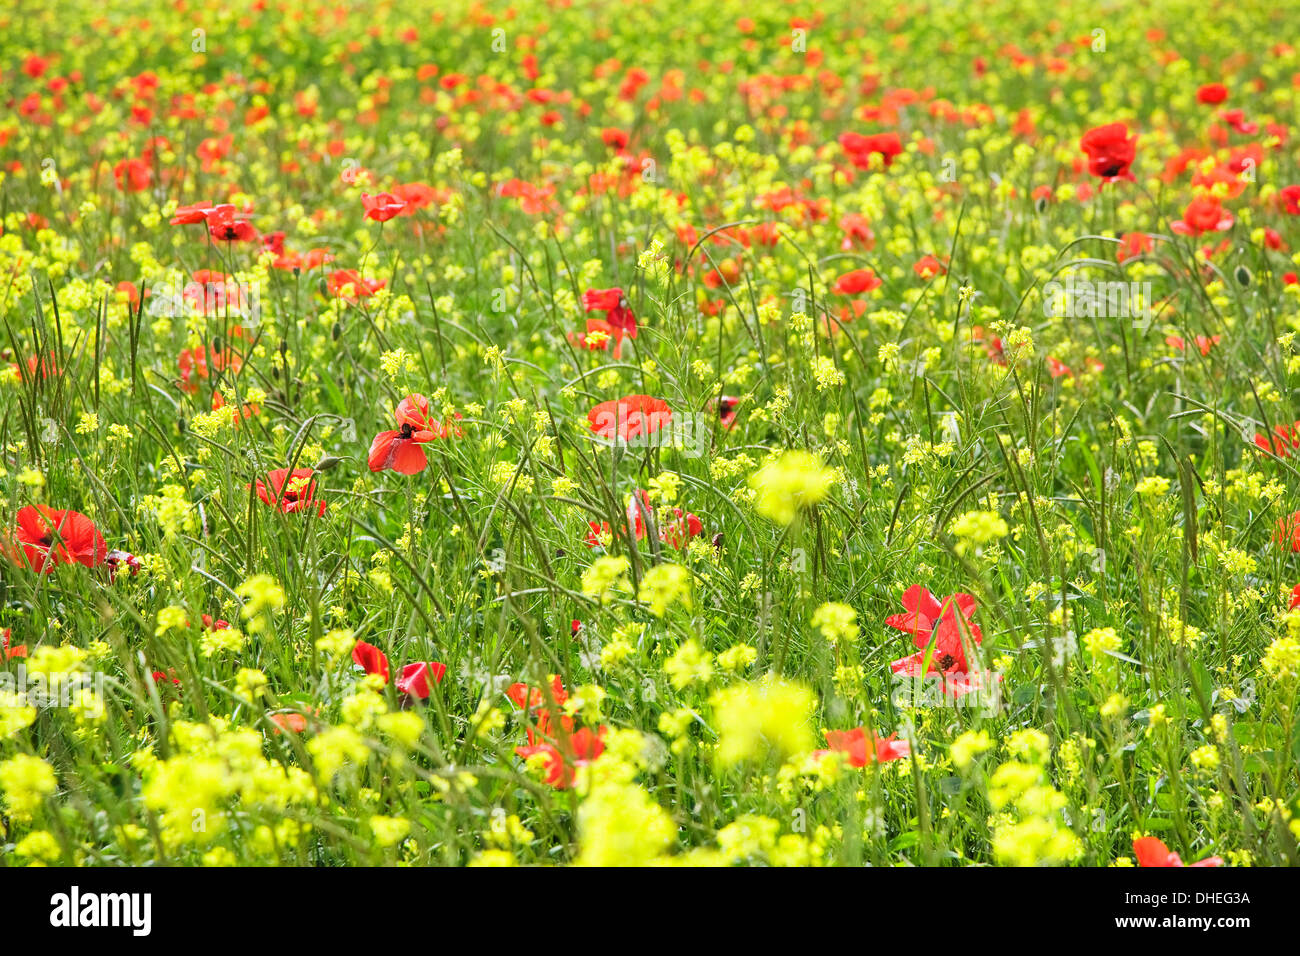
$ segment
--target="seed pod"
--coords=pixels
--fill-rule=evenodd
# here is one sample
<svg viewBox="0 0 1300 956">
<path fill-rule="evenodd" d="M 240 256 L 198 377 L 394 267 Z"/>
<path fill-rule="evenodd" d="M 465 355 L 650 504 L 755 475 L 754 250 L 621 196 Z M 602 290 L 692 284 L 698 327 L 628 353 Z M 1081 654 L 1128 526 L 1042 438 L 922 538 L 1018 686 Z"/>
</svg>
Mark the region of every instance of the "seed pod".
<svg viewBox="0 0 1300 956">
<path fill-rule="evenodd" d="M 1249 286 L 1253 278 L 1250 270 L 1244 265 L 1239 265 L 1236 269 L 1234 275 L 1239 285 L 1245 287 Z"/>
</svg>

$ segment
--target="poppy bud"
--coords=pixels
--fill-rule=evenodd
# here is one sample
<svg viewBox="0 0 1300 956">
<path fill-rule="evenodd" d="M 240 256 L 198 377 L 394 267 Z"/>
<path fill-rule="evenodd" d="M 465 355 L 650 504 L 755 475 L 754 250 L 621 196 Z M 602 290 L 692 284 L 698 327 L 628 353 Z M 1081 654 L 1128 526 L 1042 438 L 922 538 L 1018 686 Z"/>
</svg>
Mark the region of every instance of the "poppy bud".
<svg viewBox="0 0 1300 956">
<path fill-rule="evenodd" d="M 321 458 L 314 467 L 314 471 L 327 471 L 333 469 L 341 462 L 341 458 L 327 455 Z"/>
<path fill-rule="evenodd" d="M 712 540 L 712 546 L 716 549 L 720 551 L 724 542 L 724 537 L 723 533 L 716 533 Z"/>
<path fill-rule="evenodd" d="M 1036 199 L 1034 204 L 1036 213 L 1043 214 L 1046 210 L 1047 206 L 1047 202 L 1046 198 L 1041 196 L 1037 199 Z"/>
<path fill-rule="evenodd" d="M 1246 266 L 1241 265 L 1236 268 L 1234 275 L 1238 284 L 1244 287 L 1249 286 L 1252 280 L 1252 273 Z"/>
</svg>

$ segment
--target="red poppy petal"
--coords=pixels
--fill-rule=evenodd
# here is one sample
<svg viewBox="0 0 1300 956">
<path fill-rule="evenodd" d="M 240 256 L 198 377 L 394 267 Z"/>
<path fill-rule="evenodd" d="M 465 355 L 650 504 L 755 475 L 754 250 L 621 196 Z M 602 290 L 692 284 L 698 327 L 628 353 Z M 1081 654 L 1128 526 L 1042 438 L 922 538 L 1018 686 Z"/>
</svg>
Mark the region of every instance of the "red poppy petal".
<svg viewBox="0 0 1300 956">
<path fill-rule="evenodd" d="M 377 434 L 373 440 L 370 447 L 368 459 L 369 469 L 373 472 L 378 472 L 387 467 L 392 451 L 392 445 L 401 433 L 397 431 L 385 431 Z"/>
<path fill-rule="evenodd" d="M 937 619 L 940 615 L 943 606 L 928 589 L 920 585 L 914 585 L 906 590 L 902 597 L 902 604 L 908 610 L 920 613 L 932 620 Z"/>
<path fill-rule="evenodd" d="M 427 467 L 428 463 L 427 457 L 423 449 L 416 442 L 400 439 L 393 444 L 393 452 L 390 467 L 398 473 L 409 475 L 419 473 Z"/>
<path fill-rule="evenodd" d="M 1148 836 L 1135 839 L 1133 844 L 1134 852 L 1140 867 L 1166 867 L 1183 865 L 1177 854 L 1172 853 L 1162 841 L 1155 837 Z"/>
<path fill-rule="evenodd" d="M 916 636 L 924 635 L 928 637 L 933 629 L 933 624 L 929 618 L 922 614 L 912 612 L 892 615 L 886 618 L 885 625 Z"/>
</svg>

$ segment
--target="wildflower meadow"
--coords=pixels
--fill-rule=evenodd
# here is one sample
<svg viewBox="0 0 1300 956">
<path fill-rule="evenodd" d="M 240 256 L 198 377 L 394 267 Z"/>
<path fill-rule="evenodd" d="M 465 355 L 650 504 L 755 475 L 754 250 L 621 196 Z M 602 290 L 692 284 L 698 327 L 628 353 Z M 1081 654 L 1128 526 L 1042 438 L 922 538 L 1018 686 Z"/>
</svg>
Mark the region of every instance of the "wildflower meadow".
<svg viewBox="0 0 1300 956">
<path fill-rule="evenodd" d="M 1300 856 L 1300 140 L 1300 2 L 1125 3 L 568 0 L 21 2 L 0 13 L 0 867 L 440 866 L 1279 867 Z"/>
</svg>

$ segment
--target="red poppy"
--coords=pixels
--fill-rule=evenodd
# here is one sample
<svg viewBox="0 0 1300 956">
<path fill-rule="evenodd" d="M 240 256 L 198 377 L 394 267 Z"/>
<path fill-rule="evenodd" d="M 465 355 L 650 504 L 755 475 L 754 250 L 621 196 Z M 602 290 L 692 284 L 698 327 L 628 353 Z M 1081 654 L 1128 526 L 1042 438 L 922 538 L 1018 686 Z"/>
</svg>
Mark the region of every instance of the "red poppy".
<svg viewBox="0 0 1300 956">
<path fill-rule="evenodd" d="M 121 549 L 112 549 L 107 552 L 104 563 L 109 567 L 111 580 L 115 579 L 118 572 L 124 567 L 128 570 L 131 576 L 137 575 L 141 567 L 141 560 L 136 556 Z"/>
<path fill-rule="evenodd" d="M 605 320 L 613 328 L 622 330 L 629 338 L 635 339 L 637 335 L 637 321 L 621 288 L 608 288 L 610 289 L 588 290 L 582 295 L 585 312 L 602 311 L 606 313 Z"/>
<path fill-rule="evenodd" d="M 738 397 L 723 395 L 718 400 L 718 409 L 720 424 L 725 429 L 730 429 L 734 424 L 738 413 L 737 409 L 740 401 Z"/>
<path fill-rule="evenodd" d="M 562 706 L 569 698 L 559 675 L 554 675 L 546 691 L 521 682 L 517 682 L 509 686 L 506 692 L 507 696 L 515 706 L 521 709 L 529 709 L 547 704 Z"/>
<path fill-rule="evenodd" d="M 1192 185 L 1199 189 L 1200 194 L 1211 194 L 1218 198 L 1235 198 L 1246 189 L 1247 181 L 1239 170 L 1235 170 L 1229 165 L 1219 165 L 1204 169 L 1197 169 L 1192 178 Z"/>
<path fill-rule="evenodd" d="M 603 538 L 612 535 L 610 523 L 608 522 L 588 521 L 588 529 L 585 541 L 589 549 L 603 546 Z"/>
<path fill-rule="evenodd" d="M 269 715 L 271 721 L 278 726 L 277 733 L 288 731 L 301 735 L 308 727 L 307 717 L 299 713 L 290 712 Z"/>
<path fill-rule="evenodd" d="M 0 664 L 8 660 L 27 657 L 27 649 L 26 645 L 15 645 L 11 646 L 11 630 L 7 628 L 0 632 Z"/>
<path fill-rule="evenodd" d="M 285 256 L 285 243 L 286 235 L 284 231 L 280 230 L 262 236 L 261 241 L 263 249 L 272 253 L 278 257 Z"/>
<path fill-rule="evenodd" d="M 1275 542 L 1293 552 L 1300 552 L 1300 510 L 1280 519 L 1277 524 L 1277 530 L 1274 537 Z"/>
<path fill-rule="evenodd" d="M 126 296 L 127 300 L 132 307 L 138 307 L 140 301 L 141 293 L 139 287 L 135 284 L 127 280 L 116 283 L 115 291 Z"/>
<path fill-rule="evenodd" d="M 1220 83 L 1210 83 L 1199 87 L 1196 94 L 1197 102 L 1208 105 L 1216 105 L 1225 101 L 1228 96 L 1227 87 Z"/>
<path fill-rule="evenodd" d="M 752 241 L 760 246 L 767 247 L 775 246 L 780 240 L 781 236 L 779 224 L 774 222 L 763 222 L 754 227 L 751 233 Z"/>
<path fill-rule="evenodd" d="M 1214 346 L 1221 342 L 1222 336 L 1218 335 L 1211 337 L 1203 335 L 1196 335 L 1195 342 L 1200 351 L 1202 356 L 1207 356 Z M 1166 337 L 1166 344 L 1180 351 L 1186 351 L 1186 342 L 1181 336 L 1171 335 Z"/>
<path fill-rule="evenodd" d="M 152 172 L 147 162 L 139 158 L 121 160 L 113 167 L 113 172 L 116 183 L 118 189 L 125 192 L 140 192 L 146 190 L 152 182 Z"/>
<path fill-rule="evenodd" d="M 943 619 L 952 615 L 958 609 L 968 621 L 978 606 L 973 596 L 963 592 L 954 593 L 941 601 L 923 585 L 913 585 L 903 592 L 901 602 L 907 613 L 892 615 L 886 618 L 885 625 L 916 636 L 918 648 L 927 645 L 934 627 Z"/>
<path fill-rule="evenodd" d="M 62 373 L 62 369 L 58 367 L 54 352 L 50 351 L 46 357 L 34 355 L 28 358 L 25 363 L 26 370 L 25 374 L 22 366 L 16 364 L 11 366 L 18 371 L 20 378 L 24 381 L 32 381 L 38 376 L 44 380 Z"/>
<path fill-rule="evenodd" d="M 396 185 L 392 191 L 392 197 L 405 204 L 398 214 L 400 216 L 412 216 L 417 211 L 431 205 L 436 201 L 442 201 L 446 192 L 445 198 L 450 198 L 450 193 L 446 191 L 439 191 L 425 184 L 419 182 Z"/>
<path fill-rule="evenodd" d="M 1227 161 L 1224 166 L 1231 175 L 1236 178 L 1234 195 L 1244 190 L 1247 171 L 1256 168 L 1265 161 L 1264 148 L 1257 143 L 1251 143 L 1231 152 Z"/>
<path fill-rule="evenodd" d="M 875 236 L 866 217 L 855 213 L 850 213 L 842 217 L 839 222 L 839 226 L 844 235 L 841 244 L 842 251 L 850 251 L 856 248 L 869 250 L 875 247 Z"/>
<path fill-rule="evenodd" d="M 1154 238 L 1145 233 L 1135 232 L 1124 233 L 1120 238 L 1120 246 L 1116 253 L 1117 262 L 1123 262 L 1129 258 L 1152 251 L 1154 247 Z"/>
<path fill-rule="evenodd" d="M 1222 110 L 1218 115 L 1221 120 L 1233 128 L 1238 134 L 1250 136 L 1259 132 L 1259 124 L 1247 121 L 1243 110 L 1239 109 Z"/>
<path fill-rule="evenodd" d="M 37 54 L 33 53 L 24 60 L 23 67 L 23 72 L 33 79 L 39 79 L 46 71 L 49 68 L 50 60 Z"/>
<path fill-rule="evenodd" d="M 535 745 L 551 735 L 554 725 L 561 733 L 571 733 L 574 728 L 574 718 L 562 714 L 555 726 L 552 722 L 552 706 L 561 707 L 569 698 L 558 675 L 552 675 L 549 684 L 542 688 L 532 687 L 523 683 L 512 684 L 505 693 L 515 706 L 523 710 L 528 721 L 526 733 L 529 745 Z"/>
<path fill-rule="evenodd" d="M 863 768 L 870 762 L 886 762 L 907 757 L 911 752 L 909 743 L 905 740 L 898 740 L 895 734 L 883 739 L 873 732 L 868 740 L 867 732 L 864 726 L 845 731 L 827 731 L 825 735 L 830 750 L 847 755 L 849 766 Z"/>
<path fill-rule="evenodd" d="M 692 538 L 703 532 L 702 521 L 695 515 L 675 506 L 672 519 L 668 520 L 659 528 L 658 535 L 660 541 L 678 549 L 685 547 Z M 654 515 L 647 491 L 638 488 L 629 498 L 625 511 L 627 522 L 622 528 L 624 535 L 630 527 L 637 541 L 643 540 L 646 533 L 645 515 Z M 591 520 L 586 541 L 589 547 L 601 546 L 601 536 L 609 533 L 610 527 L 608 522 L 599 523 Z"/>
<path fill-rule="evenodd" d="M 242 286 L 233 278 L 221 272 L 203 269 L 193 272 L 192 281 L 187 283 L 182 291 L 182 296 L 185 304 L 205 315 L 223 315 L 229 310 L 241 311 L 244 306 Z"/>
<path fill-rule="evenodd" d="M 837 140 L 855 167 L 862 169 L 870 169 L 870 158 L 873 154 L 880 155 L 884 166 L 888 168 L 894 159 L 904 151 L 899 135 L 893 132 L 865 135 L 852 132 L 844 132 Z"/>
<path fill-rule="evenodd" d="M 334 261 L 334 255 L 324 248 L 313 248 L 304 253 L 302 257 L 304 269 L 314 269 L 319 268 Z M 384 283 L 381 279 L 378 287 L 382 287 Z"/>
<path fill-rule="evenodd" d="M 892 615 L 885 620 L 887 626 L 912 634 L 918 653 L 891 662 L 891 670 L 912 677 L 919 677 L 938 671 L 943 675 L 945 685 L 952 693 L 963 693 L 972 687 L 965 679 L 969 668 L 964 637 L 968 636 L 977 646 L 982 640 L 981 629 L 970 620 L 977 606 L 974 597 L 966 593 L 956 593 L 940 601 L 923 586 L 915 585 L 904 591 L 901 602 L 908 613 Z M 922 670 L 928 656 L 930 664 Z"/>
<path fill-rule="evenodd" d="M 1048 356 L 1046 360 L 1051 377 L 1055 379 L 1063 377 L 1072 378 L 1074 373 L 1070 368 L 1058 359 L 1052 356 Z"/>
<path fill-rule="evenodd" d="M 983 326 L 972 326 L 971 339 L 973 344 L 983 344 L 988 358 L 995 365 L 1006 366 L 1006 359 L 1002 339 L 995 336 L 986 338 L 986 332 Z"/>
<path fill-rule="evenodd" d="M 653 434 L 670 423 L 672 418 L 672 411 L 664 400 L 647 395 L 640 394 L 596 404 L 588 413 L 589 428 L 596 434 L 607 440 L 619 439 L 626 441 L 645 435 Z"/>
<path fill-rule="evenodd" d="M 1292 588 L 1290 602 L 1288 606 L 1289 610 L 1294 609 L 1300 605 L 1300 584 L 1297 584 Z"/>
<path fill-rule="evenodd" d="M 660 540 L 672 547 L 679 549 L 684 548 L 693 538 L 702 533 L 703 528 L 701 520 L 695 515 L 677 507 L 673 509 L 674 519 L 665 523 L 660 530 Z"/>
<path fill-rule="evenodd" d="M 169 223 L 175 225 L 195 224 L 205 222 L 208 215 L 213 209 L 213 203 L 209 201 L 202 201 L 192 204 L 178 207 Z"/>
<path fill-rule="evenodd" d="M 568 337 L 575 347 L 590 350 L 608 350 L 613 342 L 612 357 L 617 360 L 621 357 L 621 344 L 624 337 L 623 329 L 614 327 L 604 320 L 591 318 L 586 320 L 586 333 L 569 333 Z"/>
<path fill-rule="evenodd" d="M 626 149 L 628 145 L 630 137 L 627 131 L 615 128 L 606 128 L 601 131 L 601 137 L 604 144 L 612 149 L 620 152 Z"/>
<path fill-rule="evenodd" d="M 233 205 L 225 204 L 216 207 L 207 214 L 206 220 L 211 237 L 215 240 L 229 242 L 243 242 L 254 241 L 259 238 L 259 234 L 249 221 L 239 216 Z"/>
<path fill-rule="evenodd" d="M 237 409 L 232 413 L 231 422 L 234 427 L 238 429 L 241 419 L 245 420 L 260 412 L 260 406 L 252 403 L 239 403 Z M 217 411 L 226 407 L 227 403 L 220 390 L 214 390 L 212 398 L 212 410 Z"/>
<path fill-rule="evenodd" d="M 258 240 L 259 234 L 255 227 L 248 221 L 243 219 L 226 219 L 208 219 L 208 225 L 210 234 L 214 240 L 229 242 L 252 242 Z"/>
<path fill-rule="evenodd" d="M 701 278 L 702 283 L 708 288 L 717 288 L 724 285 L 730 285 L 737 282 L 741 273 L 741 262 L 731 258 L 726 258 L 718 263 L 718 268 L 709 270 Z"/>
<path fill-rule="evenodd" d="M 1200 251 L 1201 255 L 1207 259 L 1211 259 L 1226 254 L 1231 248 L 1231 243 L 1228 239 L 1224 239 L 1216 245 L 1208 244 L 1201 247 Z"/>
<path fill-rule="evenodd" d="M 369 469 L 374 472 L 390 469 L 402 474 L 415 474 L 427 467 L 428 460 L 421 444 L 448 437 L 451 433 L 460 436 L 461 430 L 430 419 L 428 398 L 420 394 L 410 394 L 398 404 L 395 417 L 399 429 L 381 432 L 373 439 L 369 454 Z"/>
<path fill-rule="evenodd" d="M 947 270 L 945 263 L 932 255 L 926 255 L 916 262 L 913 267 L 914 272 L 923 279 L 928 280 L 936 276 L 945 274 Z"/>
<path fill-rule="evenodd" d="M 198 379 L 208 379 L 210 371 L 220 372 L 227 369 L 236 374 L 242 366 L 242 357 L 229 350 L 221 351 L 213 347 L 206 348 L 199 346 L 181 352 L 178 360 L 181 382 L 180 389 L 190 394 L 195 394 L 199 391 Z"/>
<path fill-rule="evenodd" d="M 553 198 L 556 188 L 552 183 L 539 186 L 516 179 L 512 179 L 498 185 L 497 193 L 501 196 L 519 199 L 521 208 L 526 214 L 535 215 L 554 211 L 558 209 L 558 205 Z"/>
<path fill-rule="evenodd" d="M 584 727 L 572 733 L 562 733 L 554 743 L 548 742 L 515 748 L 515 753 L 526 759 L 536 754 L 544 754 L 547 776 L 547 783 L 559 789 L 566 789 L 573 784 L 576 770 L 594 761 L 604 750 L 603 738 L 608 730 L 603 724 L 595 731 Z"/>
<path fill-rule="evenodd" d="M 325 500 L 315 497 L 316 486 L 313 477 L 314 471 L 310 468 L 278 469 L 268 472 L 266 484 L 259 478 L 256 483 L 256 493 L 262 501 L 286 514 L 315 511 L 319 517 L 325 513 L 327 504 Z"/>
<path fill-rule="evenodd" d="M 1123 179 L 1134 180 L 1130 167 L 1136 155 L 1136 136 L 1130 136 L 1127 126 L 1123 123 L 1117 122 L 1090 129 L 1081 137 L 1080 146 L 1089 158 L 1089 172 L 1107 182 Z"/>
<path fill-rule="evenodd" d="M 388 659 L 385 654 L 375 646 L 363 641 L 357 641 L 352 650 L 352 658 L 355 663 L 363 668 L 367 675 L 380 675 L 386 684 L 389 679 L 390 672 Z"/>
<path fill-rule="evenodd" d="M 92 521 L 86 515 L 70 510 L 58 510 L 42 505 L 30 505 L 19 509 L 17 516 L 17 528 L 3 544 L 3 550 L 8 558 L 18 564 L 25 564 L 35 571 L 49 573 L 56 564 L 80 563 L 88 567 L 95 567 L 105 562 L 107 551 L 104 539 Z"/>
<path fill-rule="evenodd" d="M 634 493 L 629 495 L 625 508 L 625 512 L 628 522 L 628 527 L 632 528 L 637 540 L 644 538 L 646 532 L 645 515 L 654 515 L 654 510 L 650 502 L 648 492 L 643 489 L 637 489 Z M 681 509 L 677 509 L 679 516 Z"/>
<path fill-rule="evenodd" d="M 1155 837 L 1141 837 L 1133 841 L 1134 851 L 1139 867 L 1182 867 L 1186 866 L 1177 853 L 1171 851 L 1162 841 Z M 1190 865 L 1192 867 L 1219 867 L 1225 863 L 1219 856 L 1206 858 Z"/>
<path fill-rule="evenodd" d="M 1289 215 L 1300 215 L 1300 184 L 1292 184 L 1279 189 L 1277 195 L 1277 200 L 1281 209 Z"/>
<path fill-rule="evenodd" d="M 1300 448 L 1300 422 L 1296 422 L 1294 426 L 1279 424 L 1273 428 L 1274 436 L 1271 443 L 1269 436 L 1263 433 L 1257 433 L 1254 438 L 1254 443 L 1263 450 L 1281 458 L 1290 458 L 1290 449 Z"/>
<path fill-rule="evenodd" d="M 201 162 L 203 172 L 210 172 L 214 170 L 219 162 L 227 157 L 234 144 L 234 139 L 232 133 L 219 137 L 209 137 L 202 140 L 197 146 L 195 151 Z"/>
<path fill-rule="evenodd" d="M 346 269 L 340 269 L 330 274 L 326 279 L 328 292 L 336 298 L 344 298 L 350 301 L 367 298 L 386 286 L 386 280 L 372 279 L 365 279 L 356 270 Z"/>
<path fill-rule="evenodd" d="M 1183 219 L 1172 222 L 1171 227 L 1175 233 L 1198 236 L 1207 232 L 1225 231 L 1233 226 L 1234 218 L 1215 198 L 1199 197 L 1192 200 L 1185 209 Z"/>
<path fill-rule="evenodd" d="M 416 662 L 405 665 L 395 684 L 399 691 L 422 700 L 428 698 L 431 692 L 431 683 L 440 683 L 447 670 L 446 665 L 439 662 Z"/>
<path fill-rule="evenodd" d="M 883 283 L 870 268 L 863 268 L 851 271 L 840 276 L 832 288 L 832 292 L 848 295 L 856 295 L 876 289 Z"/>
<path fill-rule="evenodd" d="M 387 192 L 374 195 L 363 193 L 361 198 L 366 218 L 382 223 L 390 220 L 401 213 L 406 207 L 406 202 Z"/>
</svg>

